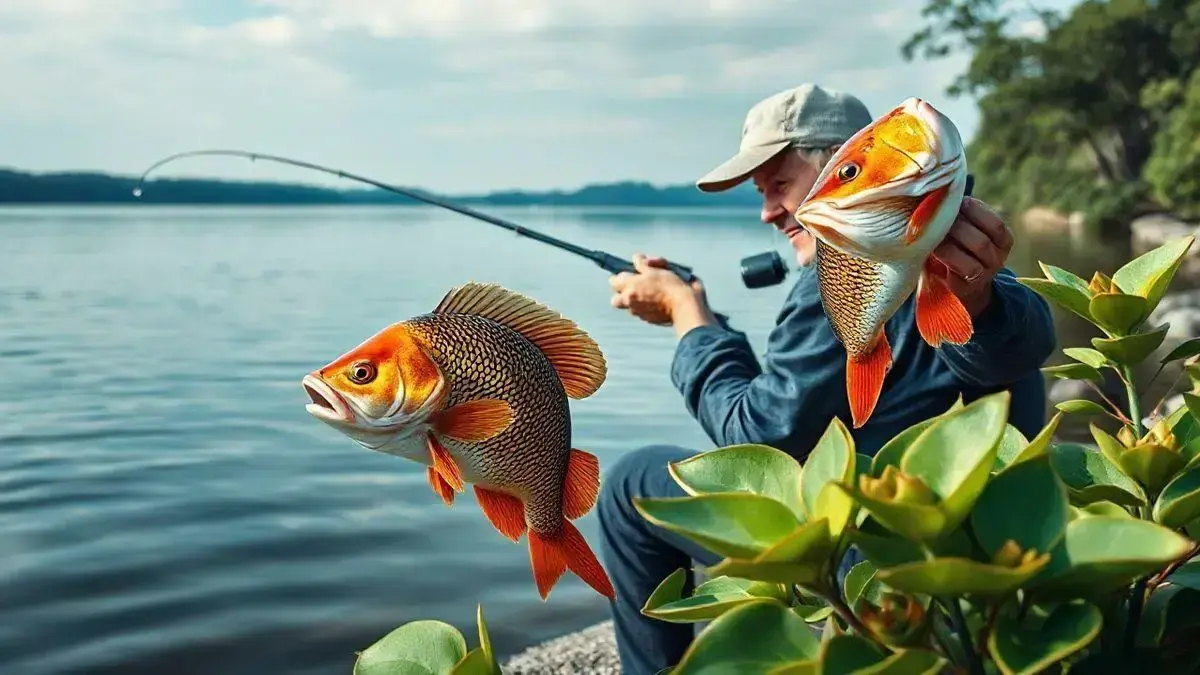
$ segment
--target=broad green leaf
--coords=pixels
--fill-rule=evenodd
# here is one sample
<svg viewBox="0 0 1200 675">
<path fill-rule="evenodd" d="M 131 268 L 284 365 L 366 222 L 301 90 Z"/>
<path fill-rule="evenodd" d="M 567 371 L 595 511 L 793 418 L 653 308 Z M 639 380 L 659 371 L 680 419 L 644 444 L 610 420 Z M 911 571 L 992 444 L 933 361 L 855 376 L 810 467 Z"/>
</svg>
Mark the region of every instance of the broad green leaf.
<svg viewBox="0 0 1200 675">
<path fill-rule="evenodd" d="M 1151 331 L 1138 333 L 1116 338 L 1092 338 L 1092 343 L 1095 348 L 1109 359 L 1118 364 L 1129 366 L 1137 365 L 1142 362 L 1161 346 L 1167 334 L 1169 326 L 1165 325 Z"/>
<path fill-rule="evenodd" d="M 1075 380 L 1086 380 L 1099 382 L 1103 382 L 1103 375 L 1096 369 L 1081 363 L 1069 363 L 1063 365 L 1044 367 L 1040 370 L 1044 373 L 1058 379 Z"/>
<path fill-rule="evenodd" d="M 1057 283 L 1075 288 L 1090 296 L 1091 293 L 1088 282 L 1075 274 L 1064 269 L 1038 261 L 1039 266 L 1042 270 L 1046 278 Z"/>
<path fill-rule="evenodd" d="M 1119 336 L 1126 334 L 1139 325 L 1148 316 L 1149 311 L 1146 300 L 1136 295 L 1117 293 L 1104 293 L 1093 296 L 1090 302 L 1089 309 L 1093 319 L 1097 325 L 1111 334 Z"/>
<path fill-rule="evenodd" d="M 825 496 L 822 500 L 822 489 L 831 482 L 848 482 L 853 479 L 855 458 L 853 441 L 848 430 L 838 417 L 834 417 L 805 462 L 800 481 L 800 489 L 805 511 L 810 518 L 818 518 L 826 516 L 821 512 L 830 509 L 836 510 L 850 508 L 847 504 L 838 497 Z M 835 527 L 835 534 L 840 531 L 841 527 Z M 832 490 L 825 495 L 833 494 Z"/>
<path fill-rule="evenodd" d="M 1166 579 L 1172 584 L 1200 591 L 1200 560 L 1193 560 L 1182 565 Z"/>
<path fill-rule="evenodd" d="M 458 662 L 450 672 L 449 675 L 491 675 L 500 671 L 494 670 L 489 662 L 487 653 L 481 648 L 477 648 L 468 652 L 464 658 Z M 431 671 L 418 670 L 413 672 L 425 674 Z"/>
<path fill-rule="evenodd" d="M 1200 592 L 1182 585 L 1171 584 L 1155 589 L 1146 602 L 1138 629 L 1137 643 L 1142 646 L 1159 647 L 1164 639 L 1185 637 L 1179 633 L 1193 631 L 1200 620 Z"/>
<path fill-rule="evenodd" d="M 1002 595 L 1015 591 L 1045 568 L 1049 561 L 1047 556 L 1017 567 L 1008 567 L 978 562 L 970 559 L 945 557 L 911 563 L 879 570 L 876 576 L 880 581 L 895 589 L 912 594 L 922 594 L 940 596 L 960 596 L 968 594 L 991 595 Z"/>
<path fill-rule="evenodd" d="M 833 612 L 833 608 L 828 605 L 819 606 L 811 605 L 797 605 L 792 607 L 793 611 L 808 623 L 816 623 L 827 619 Z"/>
<path fill-rule="evenodd" d="M 1161 359 L 1160 363 L 1165 364 L 1178 360 L 1184 360 L 1200 354 L 1200 338 L 1191 338 L 1179 344 L 1169 352 L 1166 356 Z"/>
<path fill-rule="evenodd" d="M 853 675 L 938 675 L 948 663 L 935 652 L 921 649 L 898 650 L 883 661 L 875 665 L 853 671 Z M 835 671 L 826 671 L 826 675 L 834 675 Z"/>
<path fill-rule="evenodd" d="M 1019 277 L 1018 282 L 1036 292 L 1044 298 L 1090 321 L 1092 320 L 1089 308 L 1090 296 L 1085 292 L 1072 286 L 1058 283 L 1045 279 Z"/>
<path fill-rule="evenodd" d="M 1178 240 L 1164 244 L 1128 262 L 1113 274 L 1112 279 L 1125 292 L 1144 297 L 1148 312 L 1156 307 L 1165 293 L 1175 273 L 1194 240 L 1195 235 L 1189 235 Z"/>
<path fill-rule="evenodd" d="M 916 542 L 928 542 L 938 538 L 948 529 L 947 518 L 942 510 L 934 506 L 879 501 L 868 497 L 856 488 L 851 488 L 838 484 L 838 488 L 844 491 L 850 496 L 877 521 L 888 529 Z"/>
<path fill-rule="evenodd" d="M 844 592 L 846 603 L 849 607 L 853 608 L 858 600 L 868 588 L 876 573 L 876 567 L 867 559 L 854 565 L 846 575 L 844 583 Z"/>
<path fill-rule="evenodd" d="M 1066 488 L 1054 471 L 1048 456 L 1043 455 L 1012 467 L 994 477 L 984 490 L 971 514 L 971 526 L 977 540 L 989 557 L 993 556 L 1010 540 L 1014 540 L 1023 552 L 1032 549 L 1039 553 L 1050 552 L 1064 536 L 1069 519 L 1069 503 Z"/>
<path fill-rule="evenodd" d="M 878 568 L 893 567 L 912 562 L 924 560 L 925 556 L 921 547 L 912 541 L 884 529 L 876 523 L 879 532 L 866 529 L 852 530 L 848 535 L 849 540 L 863 552 L 864 556 Z M 956 529 L 928 545 L 937 557 L 970 557 L 972 545 L 968 534 L 962 529 Z"/>
<path fill-rule="evenodd" d="M 1122 588 L 1138 578 L 1160 570 L 1169 563 L 1185 554 L 1192 546 L 1191 540 L 1153 522 L 1136 519 L 1097 516 L 1072 520 L 1067 527 L 1066 536 L 1053 551 L 1050 563 L 1028 587 L 1036 589 L 1040 597 L 1091 597 Z"/>
<path fill-rule="evenodd" d="M 1144 487 L 1150 495 L 1156 495 L 1177 473 L 1183 469 L 1187 461 L 1183 455 L 1158 444 L 1146 444 L 1127 449 L 1120 455 L 1119 465 L 1123 472 Z"/>
<path fill-rule="evenodd" d="M 1099 415 L 1110 414 L 1108 410 L 1094 401 L 1083 399 L 1075 399 L 1059 402 L 1055 407 L 1060 411 L 1071 414 L 1092 415 Z"/>
<path fill-rule="evenodd" d="M 1006 424 L 1011 395 L 1007 390 L 980 398 L 960 410 L 942 416 L 918 437 L 902 459 L 901 468 L 904 473 L 921 478 L 941 500 L 937 507 L 945 516 L 945 529 L 956 527 L 967 515 L 988 480 Z"/>
<path fill-rule="evenodd" d="M 885 443 L 876 454 L 872 461 L 871 470 L 871 475 L 877 478 L 881 476 L 885 467 L 890 465 L 899 468 L 903 455 L 916 439 L 923 432 L 939 418 L 933 417 L 921 421 L 909 427 Z M 957 402 L 961 403 L 962 399 L 960 397 Z"/>
<path fill-rule="evenodd" d="M 773 600 L 784 604 L 789 600 L 786 588 L 779 583 L 767 583 L 728 577 L 718 577 L 698 586 L 689 598 L 680 597 L 687 577 L 685 570 L 680 568 L 665 579 L 646 602 L 641 611 L 646 616 L 673 623 L 692 623 L 711 620 L 740 605 L 758 600 Z"/>
<path fill-rule="evenodd" d="M 778 666 L 817 659 L 821 648 L 820 642 L 806 622 L 789 609 L 774 601 L 759 601 L 744 604 L 723 614 L 706 627 L 693 641 L 674 671 L 674 675 L 712 675 L 763 674 Z"/>
<path fill-rule="evenodd" d="M 877 648 L 874 644 L 863 638 L 856 635 L 844 634 L 832 638 L 829 642 L 823 644 L 820 659 L 823 675 L 828 675 L 858 673 L 861 669 L 875 666 L 882 662 L 886 655 Z"/>
<path fill-rule="evenodd" d="M 1072 507 L 1076 517 L 1087 517 L 1100 516 L 1129 518 L 1133 517 L 1126 509 L 1114 503 L 1107 501 L 1097 501 L 1078 508 Z"/>
<path fill-rule="evenodd" d="M 1051 445 L 1049 452 L 1054 469 L 1066 485 L 1074 503 L 1078 505 L 1105 500 L 1127 506 L 1141 506 L 1146 504 L 1142 490 L 1097 450 L 1081 444 L 1071 443 L 1057 443 Z"/>
<path fill-rule="evenodd" d="M 1084 648 L 1098 636 L 1102 626 L 1103 618 L 1099 609 L 1088 603 L 1079 602 L 1058 605 L 1038 627 L 1023 626 L 1011 613 L 1001 613 L 988 640 L 988 649 L 1004 675 L 1032 675 L 1041 672 Z"/>
<path fill-rule="evenodd" d="M 1121 458 L 1126 449 L 1122 443 L 1117 439 L 1103 430 L 1094 423 L 1089 423 L 1089 430 L 1094 439 L 1101 454 L 1114 466 L 1120 468 Z"/>
<path fill-rule="evenodd" d="M 1200 438 L 1200 397 L 1190 393 L 1183 393 L 1184 404 L 1167 416 L 1166 421 L 1177 441 L 1182 447 L 1188 447 Z"/>
<path fill-rule="evenodd" d="M 722 575 L 758 581 L 786 584 L 811 584 L 820 579 L 826 578 L 825 566 L 813 563 L 799 563 L 764 561 L 751 559 L 726 558 L 715 565 L 707 568 L 708 575 Z"/>
<path fill-rule="evenodd" d="M 753 557 L 782 540 L 800 527 L 800 522 L 790 509 L 780 502 L 770 498 L 743 492 L 730 492 L 681 497 L 659 498 L 633 497 L 634 508 L 650 523 L 685 536 L 719 555 L 746 558 Z"/>
<path fill-rule="evenodd" d="M 998 471 L 1007 466 L 1028 446 L 1029 442 L 1019 430 L 1010 423 L 1007 423 L 997 451 L 994 463 L 993 470 Z"/>
<path fill-rule="evenodd" d="M 833 552 L 836 542 L 831 535 L 828 520 L 820 519 L 803 524 L 759 554 L 755 559 L 759 561 L 778 562 L 824 562 Z"/>
<path fill-rule="evenodd" d="M 668 465 L 668 469 L 675 481 L 690 495 L 743 491 L 774 499 L 789 507 L 802 520 L 805 514 L 800 496 L 801 464 L 793 457 L 782 451 L 766 445 L 744 444 L 714 449 Z"/>
<path fill-rule="evenodd" d="M 468 654 L 465 638 L 456 628 L 444 622 L 435 620 L 418 620 L 400 626 L 361 652 L 356 659 L 353 669 L 354 675 L 427 675 L 431 673 L 450 673 Z"/>
<path fill-rule="evenodd" d="M 1066 355 L 1080 362 L 1093 368 L 1099 369 L 1108 365 L 1106 356 L 1102 353 L 1094 349 L 1084 348 L 1067 348 L 1062 350 Z"/>
<path fill-rule="evenodd" d="M 1176 529 L 1200 517 L 1200 466 L 1180 474 L 1165 486 L 1154 505 L 1152 518 L 1168 528 Z"/>
<path fill-rule="evenodd" d="M 1047 424 L 1028 444 L 1019 454 L 1008 463 L 1009 467 L 1040 456 L 1047 454 L 1057 428 L 1061 421 L 1063 413 L 1058 411 Z"/>
</svg>

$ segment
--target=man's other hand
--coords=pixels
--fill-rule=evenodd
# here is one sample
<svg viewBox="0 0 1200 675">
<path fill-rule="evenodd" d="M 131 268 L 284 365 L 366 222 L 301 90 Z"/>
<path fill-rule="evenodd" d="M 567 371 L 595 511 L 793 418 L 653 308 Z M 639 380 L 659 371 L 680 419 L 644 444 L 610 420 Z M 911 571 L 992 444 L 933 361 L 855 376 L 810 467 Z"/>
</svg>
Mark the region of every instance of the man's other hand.
<svg viewBox="0 0 1200 675">
<path fill-rule="evenodd" d="M 978 316 L 990 303 L 992 295 L 992 279 L 1004 266 L 1013 245 L 1012 233 L 1003 220 L 981 201 L 968 197 L 963 200 L 958 216 L 945 239 L 932 253 L 950 268 L 949 287 L 962 301 L 972 316 Z"/>
</svg>

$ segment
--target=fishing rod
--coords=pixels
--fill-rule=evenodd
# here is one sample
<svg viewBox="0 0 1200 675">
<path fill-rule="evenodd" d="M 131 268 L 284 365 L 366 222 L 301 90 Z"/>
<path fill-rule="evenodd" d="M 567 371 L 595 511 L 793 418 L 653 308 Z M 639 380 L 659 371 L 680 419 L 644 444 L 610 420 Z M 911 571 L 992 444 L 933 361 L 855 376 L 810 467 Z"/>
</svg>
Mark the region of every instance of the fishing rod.
<svg viewBox="0 0 1200 675">
<path fill-rule="evenodd" d="M 313 170 L 366 184 L 422 202 L 450 210 L 509 230 L 518 234 L 589 259 L 608 272 L 615 274 L 621 272 L 638 273 L 630 261 L 600 250 L 588 249 L 459 204 L 404 188 L 383 183 L 369 178 L 344 171 L 308 162 L 275 155 L 238 150 L 210 149 L 183 152 L 171 155 L 156 162 L 144 171 L 133 191 L 135 197 L 140 198 L 143 193 L 143 185 L 148 175 L 156 169 L 170 162 L 187 157 L 202 156 L 230 156 L 246 158 L 252 162 L 261 159 Z M 690 267 L 668 261 L 668 268 L 687 283 L 691 283 L 695 278 Z"/>
</svg>

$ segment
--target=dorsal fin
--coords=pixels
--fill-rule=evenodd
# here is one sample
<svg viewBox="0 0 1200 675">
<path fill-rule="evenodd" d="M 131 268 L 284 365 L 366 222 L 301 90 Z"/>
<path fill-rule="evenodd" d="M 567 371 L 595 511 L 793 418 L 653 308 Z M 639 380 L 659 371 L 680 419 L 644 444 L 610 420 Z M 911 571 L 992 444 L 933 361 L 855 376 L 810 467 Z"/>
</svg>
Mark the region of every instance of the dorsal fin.
<svg viewBox="0 0 1200 675">
<path fill-rule="evenodd" d="M 569 397 L 579 399 L 592 395 L 604 382 L 607 372 L 605 359 L 596 342 L 573 322 L 547 307 L 519 293 L 494 284 L 469 282 L 448 292 L 434 310 L 434 314 L 457 313 L 468 314 L 491 319 L 516 331 L 535 344 L 550 360 Z"/>
</svg>

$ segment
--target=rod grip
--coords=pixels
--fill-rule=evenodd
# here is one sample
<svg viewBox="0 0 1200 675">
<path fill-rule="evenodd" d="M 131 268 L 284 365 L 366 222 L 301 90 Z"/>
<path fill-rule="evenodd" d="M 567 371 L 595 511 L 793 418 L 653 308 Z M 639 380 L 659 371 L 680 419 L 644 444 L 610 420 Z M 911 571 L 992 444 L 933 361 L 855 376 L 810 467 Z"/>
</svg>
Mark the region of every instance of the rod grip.
<svg viewBox="0 0 1200 675">
<path fill-rule="evenodd" d="M 602 251 L 596 251 L 594 259 L 600 267 L 613 274 L 624 272 L 636 274 L 637 270 L 630 261 Z M 690 283 L 696 279 L 691 267 L 668 261 L 666 266 L 686 283 Z"/>
</svg>

